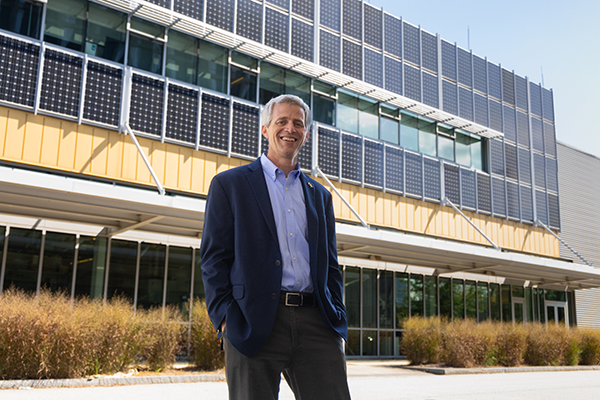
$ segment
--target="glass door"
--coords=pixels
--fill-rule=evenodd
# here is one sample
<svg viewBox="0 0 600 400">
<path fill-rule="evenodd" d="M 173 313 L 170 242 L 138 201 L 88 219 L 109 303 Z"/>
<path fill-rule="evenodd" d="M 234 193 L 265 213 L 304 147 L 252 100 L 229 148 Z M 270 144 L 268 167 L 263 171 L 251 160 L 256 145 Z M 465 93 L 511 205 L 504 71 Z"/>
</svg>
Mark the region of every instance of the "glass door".
<svg viewBox="0 0 600 400">
<path fill-rule="evenodd" d="M 512 320 L 516 323 L 525 323 L 526 321 L 525 312 L 526 308 L 525 307 L 525 299 L 523 298 L 517 298 L 513 297 L 513 304 L 512 302 L 514 320 Z"/>
<path fill-rule="evenodd" d="M 568 319 L 567 306 L 566 302 L 550 301 L 547 300 L 545 305 L 546 319 L 547 323 L 562 324 L 568 324 Z"/>
</svg>

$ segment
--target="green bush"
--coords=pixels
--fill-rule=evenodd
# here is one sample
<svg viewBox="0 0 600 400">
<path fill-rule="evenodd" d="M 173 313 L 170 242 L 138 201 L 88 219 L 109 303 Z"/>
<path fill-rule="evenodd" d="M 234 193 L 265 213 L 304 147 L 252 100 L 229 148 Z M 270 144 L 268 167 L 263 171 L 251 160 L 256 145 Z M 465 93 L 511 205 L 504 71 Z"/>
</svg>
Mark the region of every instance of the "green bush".
<svg viewBox="0 0 600 400">
<path fill-rule="evenodd" d="M 600 330 L 595 330 L 587 328 L 589 329 L 584 329 L 579 332 L 579 341 L 581 353 L 580 358 L 580 364 L 585 365 L 600 365 Z"/>
<path fill-rule="evenodd" d="M 441 361 L 442 339 L 442 321 L 438 318 L 412 318 L 407 320 L 404 325 L 405 329 L 402 342 L 403 350 L 408 360 L 413 364 L 420 364 L 437 363 Z"/>
<path fill-rule="evenodd" d="M 221 345 L 216 333 L 210 320 L 206 308 L 206 304 L 204 300 L 195 299 L 192 311 L 191 342 L 191 355 L 197 368 L 204 370 L 216 370 L 224 367 L 224 354 L 221 349 Z"/>
</svg>

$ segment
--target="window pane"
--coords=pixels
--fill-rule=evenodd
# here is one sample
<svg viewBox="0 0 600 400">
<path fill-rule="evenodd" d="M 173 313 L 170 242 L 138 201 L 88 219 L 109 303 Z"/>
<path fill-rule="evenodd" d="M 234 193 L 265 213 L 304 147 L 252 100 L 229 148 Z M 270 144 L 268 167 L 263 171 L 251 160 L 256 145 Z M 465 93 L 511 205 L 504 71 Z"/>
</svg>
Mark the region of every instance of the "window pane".
<svg viewBox="0 0 600 400">
<path fill-rule="evenodd" d="M 284 93 L 285 89 L 285 71 L 282 69 L 267 63 L 261 63 L 260 84 L 260 103 L 265 104 L 274 97 Z"/>
<path fill-rule="evenodd" d="M 363 327 L 377 328 L 377 270 L 371 269 L 363 269 L 363 275 L 362 279 L 363 285 Z"/>
<path fill-rule="evenodd" d="M 478 289 L 478 321 L 484 321 L 489 318 L 488 299 L 488 288 L 487 283 L 483 282 L 478 282 L 477 291 Z"/>
<path fill-rule="evenodd" d="M 129 43 L 128 65 L 157 74 L 161 74 L 162 66 L 163 44 L 149 39 L 130 34 Z"/>
<path fill-rule="evenodd" d="M 437 154 L 435 123 L 425 122 L 427 121 L 419 120 L 419 151 L 424 154 L 432 156 L 436 156 Z"/>
<path fill-rule="evenodd" d="M 224 48 L 206 42 L 200 41 L 199 46 L 198 75 L 197 85 L 223 93 L 227 93 L 227 82 L 228 50 Z"/>
<path fill-rule="evenodd" d="M 339 93 L 339 96 L 337 108 L 337 127 L 343 130 L 353 133 L 358 133 L 359 126 L 358 125 L 358 98 L 344 93 Z"/>
<path fill-rule="evenodd" d="M 466 317 L 469 318 L 473 318 L 473 319 L 477 318 L 477 306 L 476 302 L 477 298 L 476 287 L 476 283 L 473 281 L 465 281 L 465 291 Z"/>
<path fill-rule="evenodd" d="M 450 278 L 439 278 L 439 286 L 440 308 L 440 316 L 445 317 L 451 320 L 452 314 L 452 294 L 450 282 Z"/>
<path fill-rule="evenodd" d="M 166 246 L 157 244 L 142 243 L 140 253 L 139 284 L 138 289 L 137 308 L 149 308 L 153 306 L 162 306 L 164 277 L 165 273 L 165 256 Z"/>
<path fill-rule="evenodd" d="M 86 1 L 70 0 L 51 0 L 47 4 L 44 39 L 45 41 L 78 51 L 83 51 L 83 45 L 86 21 L 87 5 Z"/>
<path fill-rule="evenodd" d="M 231 66 L 231 82 L 230 91 L 231 95 L 254 102 L 256 102 L 257 78 L 256 74 L 237 67 Z"/>
<path fill-rule="evenodd" d="M 192 37 L 171 31 L 168 37 L 167 51 L 166 74 L 167 77 L 175 79 L 192 84 L 196 84 L 198 53 L 198 41 Z"/>
<path fill-rule="evenodd" d="M 233 50 L 231 54 L 232 62 L 256 71 L 258 67 L 258 61 L 254 58 L 245 55 L 234 51 Z"/>
<path fill-rule="evenodd" d="M 375 139 L 379 139 L 379 128 L 378 105 L 365 100 L 359 100 L 359 134 L 363 135 L 363 136 Z"/>
<path fill-rule="evenodd" d="M 360 342 L 361 334 L 360 330 L 348 330 L 348 340 L 346 344 L 346 355 L 353 356 L 360 356 Z"/>
<path fill-rule="evenodd" d="M 400 145 L 406 149 L 415 151 L 419 151 L 418 134 L 418 119 L 406 114 L 402 114 L 401 123 L 401 128 L 400 132 L 401 136 Z"/>
<path fill-rule="evenodd" d="M 393 294 L 393 271 L 381 271 L 379 279 L 379 296 L 380 328 L 393 328 Z"/>
<path fill-rule="evenodd" d="M 347 267 L 345 271 L 345 301 L 348 323 L 349 327 L 360 327 L 360 307 L 361 303 L 360 288 L 360 269 L 356 267 Z"/>
<path fill-rule="evenodd" d="M 512 303 L 510 285 L 501 285 L 502 305 L 502 317 L 503 321 L 508 322 L 512 322 Z"/>
<path fill-rule="evenodd" d="M 492 320 L 497 321 L 501 321 L 501 313 L 500 290 L 500 285 L 491 283 L 490 286 L 490 298 L 491 308 L 490 313 Z"/>
<path fill-rule="evenodd" d="M 456 162 L 462 165 L 469 167 L 471 166 L 471 151 L 470 147 L 471 141 L 471 137 L 457 132 L 456 137 Z"/>
<path fill-rule="evenodd" d="M 394 144 L 399 144 L 399 131 L 398 133 L 399 126 L 399 122 L 395 120 L 387 118 L 382 117 L 380 120 L 380 139 Z"/>
<path fill-rule="evenodd" d="M 45 240 L 42 268 L 41 287 L 47 287 L 53 292 L 63 291 L 68 294 L 71 292 L 73 268 L 75 249 L 75 235 L 51 232 L 47 232 Z"/>
<path fill-rule="evenodd" d="M 295 95 L 301 98 L 306 104 L 310 104 L 310 78 L 300 74 L 290 71 L 285 70 L 285 93 Z M 262 71 L 262 65 L 261 67 L 261 73 Z"/>
<path fill-rule="evenodd" d="M 439 157 L 450 161 L 454 161 L 454 139 L 439 135 L 438 138 L 438 151 Z"/>
<path fill-rule="evenodd" d="M 461 319 L 465 317 L 464 306 L 464 282 L 461 280 L 453 280 L 453 315 L 455 319 Z"/>
<path fill-rule="evenodd" d="M 526 291 L 526 299 L 527 317 L 527 321 L 534 321 L 533 304 L 532 288 L 527 288 Z"/>
<path fill-rule="evenodd" d="M 396 328 L 402 328 L 404 321 L 408 318 L 409 314 L 408 281 L 408 274 L 402 273 L 395 273 L 395 277 L 396 291 L 395 295 L 396 315 Z"/>
<path fill-rule="evenodd" d="M 313 86 L 314 90 L 330 96 L 335 96 L 336 92 L 335 87 L 329 85 L 315 80 L 314 82 L 313 80 Z"/>
<path fill-rule="evenodd" d="M 525 291 L 524 287 L 520 286 L 512 286 L 512 293 L 513 297 L 524 298 L 525 296 Z"/>
<path fill-rule="evenodd" d="M 93 299 L 102 297 L 105 273 L 107 249 L 107 237 L 94 237 L 80 236 L 77 265 L 75 296 L 88 296 Z"/>
<path fill-rule="evenodd" d="M 205 294 L 203 282 L 202 277 L 201 264 L 200 249 L 195 249 L 194 273 L 194 286 L 193 290 L 194 298 L 203 299 L 205 298 Z"/>
<path fill-rule="evenodd" d="M 2 0 L 0 3 L 0 28 L 9 31 L 33 38 L 39 39 L 43 4 L 30 2 L 23 0 Z"/>
<path fill-rule="evenodd" d="M 411 311 L 411 317 L 423 316 L 423 276 L 411 274 L 410 283 L 410 289 Z"/>
<path fill-rule="evenodd" d="M 2 265 L 1 265 L 3 257 L 4 250 L 4 246 L 6 231 L 6 227 L 2 226 L 0 226 L 0 270 Z"/>
<path fill-rule="evenodd" d="M 313 107 L 312 111 L 314 120 L 326 124 L 331 125 L 335 125 L 335 100 L 313 93 Z"/>
<path fill-rule="evenodd" d="M 37 282 L 40 252 L 42 236 L 42 232 L 38 230 L 11 228 L 9 233 L 6 260 L 6 264 L 3 289 L 6 290 L 12 286 L 27 292 L 35 292 L 37 287 Z"/>
<path fill-rule="evenodd" d="M 111 244 L 109 274 L 107 288 L 107 298 L 109 299 L 115 296 L 124 296 L 133 302 L 134 294 L 137 258 L 137 251 L 138 243 L 136 242 L 112 239 Z"/>
<path fill-rule="evenodd" d="M 378 355 L 385 356 L 394 356 L 394 339 L 393 332 L 389 331 L 383 331 L 379 333 L 380 343 L 380 354 Z"/>
<path fill-rule="evenodd" d="M 91 3 L 89 3 L 89 9 L 85 52 L 91 55 L 103 58 L 123 64 L 124 58 L 126 35 L 126 28 L 127 18 L 125 14 Z"/>
<path fill-rule="evenodd" d="M 192 257 L 192 253 L 193 249 L 189 248 L 170 246 L 168 260 L 166 304 L 176 305 L 184 316 L 188 315 L 188 308 L 191 285 Z"/>
<path fill-rule="evenodd" d="M 377 356 L 377 331 L 373 330 L 368 331 L 363 331 L 362 340 L 363 338 L 363 347 L 362 356 Z"/>
<path fill-rule="evenodd" d="M 425 276 L 425 306 L 426 316 L 428 317 L 437 315 L 437 280 L 435 276 Z"/>
<path fill-rule="evenodd" d="M 479 140 L 474 142 L 471 146 L 471 152 L 472 166 L 480 170 L 484 170 L 485 161 L 484 160 L 483 141 Z"/>
<path fill-rule="evenodd" d="M 566 301 L 566 292 L 562 291 L 550 290 L 546 290 L 545 293 L 545 298 L 546 300 L 567 302 Z M 513 295 L 517 296 L 514 292 L 514 286 L 513 288 Z"/>
</svg>

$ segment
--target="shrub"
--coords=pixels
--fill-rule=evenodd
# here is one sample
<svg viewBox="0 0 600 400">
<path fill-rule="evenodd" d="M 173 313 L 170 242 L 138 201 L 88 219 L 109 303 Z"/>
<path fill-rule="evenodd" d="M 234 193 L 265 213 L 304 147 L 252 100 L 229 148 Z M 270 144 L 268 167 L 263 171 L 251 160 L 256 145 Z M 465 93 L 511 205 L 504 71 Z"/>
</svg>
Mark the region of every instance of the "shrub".
<svg viewBox="0 0 600 400">
<path fill-rule="evenodd" d="M 144 341 L 143 348 L 140 355 L 146 360 L 150 369 L 156 371 L 161 371 L 174 364 L 181 341 L 181 338 L 185 330 L 185 325 L 181 324 L 179 311 L 173 307 L 166 307 L 164 310 L 159 308 L 148 311 L 144 313 L 143 317 L 146 321 L 143 331 Z"/>
<path fill-rule="evenodd" d="M 575 362 L 578 358 L 578 351 L 576 347 L 572 342 L 571 335 L 569 332 L 569 328 L 563 325 L 557 325 L 551 324 L 547 326 L 539 324 L 534 324 L 528 329 L 527 342 L 525 354 L 525 360 L 527 364 L 531 365 L 552 366 Z"/>
<path fill-rule="evenodd" d="M 204 300 L 195 299 L 192 310 L 191 343 L 191 355 L 196 366 L 202 370 L 216 370 L 224 367 L 224 354 L 221 349 L 221 345 L 216 333 L 210 320 L 206 308 L 206 304 Z"/>
<path fill-rule="evenodd" d="M 447 325 L 443 335 L 444 340 L 443 359 L 445 365 L 453 367 L 466 368 L 477 366 L 495 365 L 497 360 L 494 346 L 496 335 L 496 327 L 490 323 L 478 323 L 474 320 L 468 319 L 458 321 Z"/>
<path fill-rule="evenodd" d="M 496 348 L 498 364 L 505 366 L 520 366 L 523 362 L 526 345 L 527 334 L 524 326 L 520 324 L 515 325 L 507 324 L 502 326 L 501 330 L 498 334 L 495 345 Z"/>
<path fill-rule="evenodd" d="M 404 325 L 405 330 L 402 341 L 402 346 L 404 353 L 411 364 L 439 363 L 442 347 L 442 321 L 438 318 L 415 318 L 407 319 Z"/>
<path fill-rule="evenodd" d="M 581 352 L 580 359 L 580 364 L 585 365 L 596 365 L 600 364 L 600 330 L 594 330 L 588 328 L 580 331 L 579 336 L 579 343 Z"/>
</svg>

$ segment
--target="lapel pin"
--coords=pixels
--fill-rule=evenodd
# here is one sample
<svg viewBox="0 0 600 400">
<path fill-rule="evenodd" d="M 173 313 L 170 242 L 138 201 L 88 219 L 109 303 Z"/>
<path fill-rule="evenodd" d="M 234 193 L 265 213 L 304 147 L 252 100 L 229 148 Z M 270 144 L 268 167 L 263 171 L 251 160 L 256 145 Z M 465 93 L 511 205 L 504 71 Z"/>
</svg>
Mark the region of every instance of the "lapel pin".
<svg viewBox="0 0 600 400">
<path fill-rule="evenodd" d="M 314 186 L 309 182 L 307 182 L 310 187 L 312 188 Z"/>
</svg>

